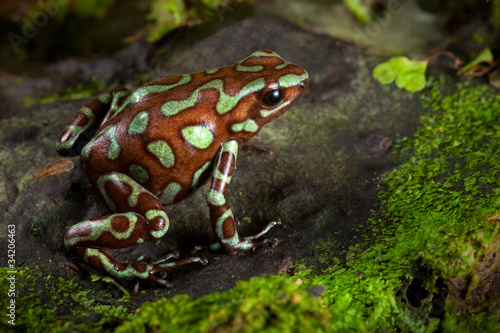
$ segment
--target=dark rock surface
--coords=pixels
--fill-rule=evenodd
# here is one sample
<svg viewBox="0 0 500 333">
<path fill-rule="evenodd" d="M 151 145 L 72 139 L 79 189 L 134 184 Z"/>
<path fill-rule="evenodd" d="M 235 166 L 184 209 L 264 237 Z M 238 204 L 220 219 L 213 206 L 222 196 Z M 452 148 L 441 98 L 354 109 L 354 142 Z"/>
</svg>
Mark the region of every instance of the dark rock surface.
<svg viewBox="0 0 500 333">
<path fill-rule="evenodd" d="M 285 115 L 267 126 L 249 144 L 254 147 L 272 149 L 273 154 L 247 149 L 240 153 L 228 195 L 241 235 L 255 234 L 271 219 L 279 217 L 284 223 L 270 232 L 281 241 L 276 248 L 262 248 L 244 255 L 202 254 L 210 260 L 207 266 L 189 265 L 169 274 L 167 279 L 176 284 L 169 294 L 186 293 L 195 297 L 233 287 L 238 280 L 267 273 L 276 274 L 303 260 L 314 262 L 315 252 L 313 245 L 328 235 L 335 234 L 339 241 L 338 252 L 360 241 L 364 223 L 376 205 L 376 194 L 379 189 L 378 177 L 400 163 L 391 157 L 390 147 L 399 137 L 410 135 L 416 126 L 421 107 L 417 95 L 406 93 L 393 87 L 383 87 L 372 79 L 371 72 L 374 63 L 363 52 L 347 42 L 316 34 L 287 21 L 273 16 L 258 16 L 237 22 L 218 30 L 207 26 L 200 26 L 175 32 L 153 46 L 140 42 L 114 57 L 96 61 L 58 65 L 51 71 L 63 71 L 65 67 L 84 75 L 96 75 L 106 82 L 129 83 L 126 78 L 143 71 L 149 72 L 153 78 L 202 70 L 232 64 L 258 49 L 272 49 L 286 59 L 305 67 L 310 75 L 310 85 L 300 102 Z M 47 163 L 59 160 L 54 148 L 54 142 L 75 113 L 89 99 L 58 102 L 21 109 L 5 97 L 0 105 L 0 221 L 3 231 L 12 223 L 16 224 L 17 262 L 30 267 L 40 266 L 48 274 L 74 276 L 81 272 L 83 280 L 89 287 L 105 289 L 105 283 L 90 283 L 87 273 L 90 269 L 71 256 L 62 246 L 64 232 L 73 223 L 105 213 L 107 209 L 98 199 L 82 170 L 80 157 L 70 158 L 75 167 L 69 171 L 35 180 L 33 174 Z M 207 245 L 213 241 L 204 195 L 208 192 L 206 187 L 181 203 L 165 208 L 171 220 L 171 228 L 162 241 L 122 250 L 120 256 L 134 258 L 142 254 L 154 259 L 178 248 L 185 258 L 194 245 Z M 153 299 L 156 287 L 142 282 L 141 287 L 149 291 L 144 295 L 134 296 L 137 303 Z M 5 244 L 5 233 L 0 233 L 0 243 Z M 28 86 L 34 82 L 26 79 L 23 85 Z M 0 80 L 0 86 L 7 85 L 5 78 Z M 6 259 L 3 251 L 0 255 L 3 264 Z M 130 290 L 134 284 L 124 282 Z"/>
</svg>

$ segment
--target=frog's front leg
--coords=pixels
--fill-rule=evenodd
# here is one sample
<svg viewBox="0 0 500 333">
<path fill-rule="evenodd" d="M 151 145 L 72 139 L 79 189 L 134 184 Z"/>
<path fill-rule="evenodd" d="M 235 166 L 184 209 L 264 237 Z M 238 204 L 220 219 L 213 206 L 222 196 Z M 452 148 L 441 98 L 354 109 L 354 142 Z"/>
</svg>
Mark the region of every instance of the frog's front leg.
<svg viewBox="0 0 500 333">
<path fill-rule="evenodd" d="M 79 110 L 67 126 L 59 138 L 56 143 L 56 149 L 59 155 L 64 156 L 72 156 L 79 155 L 82 147 L 79 150 L 77 146 L 87 134 L 87 142 L 93 135 L 92 130 L 96 130 L 105 122 L 110 119 L 130 93 L 128 89 L 124 88 L 120 88 L 106 93 L 102 94 L 88 103 Z"/>
<path fill-rule="evenodd" d="M 171 262 L 165 261 L 177 255 L 171 255 L 153 262 L 137 261 L 126 263 L 120 262 L 100 248 L 124 248 L 159 239 L 163 237 L 167 231 L 169 224 L 169 220 L 158 198 L 133 179 L 123 173 L 113 172 L 100 176 L 97 182 L 97 186 L 109 206 L 115 213 L 102 216 L 78 223 L 71 227 L 65 235 L 65 246 L 95 269 L 118 278 L 134 280 L 146 280 L 167 287 L 172 285 L 154 274 L 193 262 L 200 262 L 206 265 L 206 259 L 197 257 Z"/>
<path fill-rule="evenodd" d="M 207 196 L 207 200 L 210 211 L 211 224 L 219 243 L 212 244 L 210 248 L 216 250 L 222 247 L 227 253 L 233 254 L 238 252 L 242 252 L 266 245 L 276 246 L 278 242 L 276 239 L 270 239 L 258 240 L 274 226 L 282 223 L 278 220 L 272 220 L 262 231 L 256 235 L 247 237 L 240 237 L 237 231 L 235 221 L 230 207 L 226 199 L 225 193 L 230 182 L 237 158 L 238 148 L 238 144 L 236 140 L 231 140 L 223 143 L 217 155 L 213 170 L 210 190 Z"/>
</svg>

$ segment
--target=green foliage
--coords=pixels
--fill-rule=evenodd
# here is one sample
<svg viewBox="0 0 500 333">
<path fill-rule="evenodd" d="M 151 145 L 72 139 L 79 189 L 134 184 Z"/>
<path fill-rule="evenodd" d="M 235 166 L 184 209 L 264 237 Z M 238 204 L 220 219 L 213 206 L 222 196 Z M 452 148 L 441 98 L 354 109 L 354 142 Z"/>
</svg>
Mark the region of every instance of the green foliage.
<svg viewBox="0 0 500 333">
<path fill-rule="evenodd" d="M 74 0 L 74 10 L 77 15 L 84 17 L 95 17 L 100 18 L 104 17 L 107 12 L 116 2 L 116 0 Z"/>
<path fill-rule="evenodd" d="M 380 195 L 381 205 L 381 218 L 370 222 L 366 225 L 378 236 L 374 244 L 363 251 L 361 246 L 350 247 L 344 263 L 339 264 L 337 259 L 319 275 L 306 270 L 299 274 L 309 283 L 325 285 L 328 291 L 323 296 L 332 314 L 332 329 L 344 331 L 389 331 L 396 327 L 402 331 L 418 331 L 431 330 L 439 324 L 435 319 L 426 327 L 432 307 L 430 297 L 423 300 L 419 308 L 411 307 L 402 296 L 396 297 L 396 293 L 401 287 L 403 280 L 414 278 L 418 269 L 424 267 L 432 273 L 425 285 L 431 292 L 436 279 L 473 273 L 479 259 L 483 257 L 494 240 L 500 238 L 500 225 L 487 223 L 487 218 L 500 210 L 500 141 L 497 136 L 500 129 L 500 97 L 487 86 L 458 85 L 458 92 L 444 97 L 439 89 L 440 84 L 433 79 L 422 95 L 423 105 L 430 109 L 429 113 L 421 117 L 421 124 L 413 139 L 405 138 L 396 150 L 402 155 L 412 152 L 409 161 L 385 176 L 383 182 L 385 189 Z M 498 319 L 498 311 L 490 314 L 481 314 L 482 321 L 468 318 L 456 319 L 454 314 L 447 314 L 445 324 L 451 327 L 457 322 L 473 329 L 494 326 Z"/>
<path fill-rule="evenodd" d="M 234 332 L 262 332 L 266 331 L 281 332 L 301 331 L 306 332 L 323 332 L 328 330 L 329 324 L 329 315 L 327 309 L 323 306 L 321 301 L 305 290 L 301 283 L 285 276 L 252 277 L 249 281 L 240 281 L 235 288 L 222 293 L 216 293 L 204 296 L 198 299 L 191 299 L 186 295 L 177 295 L 171 299 L 163 299 L 152 303 L 144 304 L 140 311 L 140 316 L 120 326 L 115 332 L 211 332 L 215 331 Z"/>
<path fill-rule="evenodd" d="M 155 41 L 159 39 L 169 31 L 182 25 L 190 24 L 214 18 L 219 7 L 229 6 L 231 1 L 227 0 L 195 0 L 191 1 L 179 0 L 153 0 L 151 3 L 151 10 L 147 18 L 153 22 L 151 26 L 151 31 L 148 37 L 149 41 Z M 244 0 L 237 0 L 238 3 Z"/>
<path fill-rule="evenodd" d="M 410 60 L 403 56 L 398 57 L 392 57 L 387 61 L 379 64 L 374 68 L 373 77 L 383 84 L 390 84 L 395 80 L 398 88 L 405 89 L 411 92 L 415 92 L 423 89 L 426 83 L 425 74 L 427 65 L 427 61 L 420 61 Z"/>
<path fill-rule="evenodd" d="M 365 24 L 369 23 L 372 19 L 368 6 L 364 4 L 362 0 L 343 0 L 344 4 L 351 12 L 354 16 L 360 23 Z"/>
<path fill-rule="evenodd" d="M 463 73 L 468 71 L 474 67 L 484 62 L 490 64 L 494 59 L 493 55 L 490 48 L 486 47 L 469 63 L 462 68 L 460 69 L 459 73 Z"/>
</svg>

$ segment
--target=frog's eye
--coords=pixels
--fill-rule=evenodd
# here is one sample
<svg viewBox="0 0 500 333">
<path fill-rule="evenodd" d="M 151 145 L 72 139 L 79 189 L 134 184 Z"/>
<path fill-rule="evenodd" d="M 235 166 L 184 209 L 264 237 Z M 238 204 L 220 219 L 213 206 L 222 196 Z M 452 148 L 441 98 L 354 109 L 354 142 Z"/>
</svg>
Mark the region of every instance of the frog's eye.
<svg viewBox="0 0 500 333">
<path fill-rule="evenodd" d="M 282 92 L 278 89 L 274 89 L 267 92 L 263 95 L 262 99 L 262 103 L 267 106 L 275 106 L 281 102 L 283 98 Z"/>
</svg>

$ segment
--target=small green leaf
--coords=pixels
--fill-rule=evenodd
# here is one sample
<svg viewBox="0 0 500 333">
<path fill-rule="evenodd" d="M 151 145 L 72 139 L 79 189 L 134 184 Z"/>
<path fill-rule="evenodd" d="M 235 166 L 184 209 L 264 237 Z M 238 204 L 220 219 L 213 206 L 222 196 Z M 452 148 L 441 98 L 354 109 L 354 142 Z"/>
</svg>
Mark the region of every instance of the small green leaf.
<svg viewBox="0 0 500 333">
<path fill-rule="evenodd" d="M 468 71 L 469 70 L 473 67 L 483 62 L 490 64 L 493 60 L 494 58 L 492 53 L 489 47 L 486 47 L 477 55 L 475 59 L 474 59 L 462 68 L 459 72 L 461 74 Z"/>
<path fill-rule="evenodd" d="M 381 63 L 374 68 L 373 77 L 383 84 L 389 84 L 395 81 L 398 88 L 406 89 L 411 92 L 415 92 L 424 88 L 426 83 L 425 74 L 427 65 L 427 61 L 418 61 L 410 60 L 405 57 L 391 57 L 388 61 Z"/>
<path fill-rule="evenodd" d="M 369 23 L 372 19 L 367 5 L 363 4 L 363 2 L 359 0 L 343 0 L 344 4 L 354 16 L 360 23 L 365 24 Z"/>
</svg>

